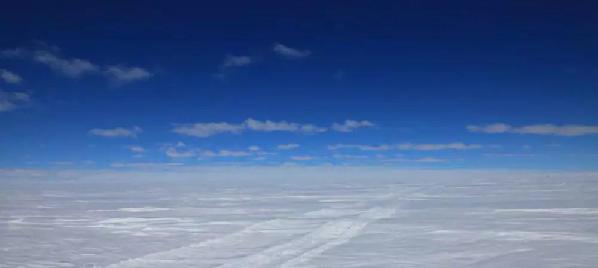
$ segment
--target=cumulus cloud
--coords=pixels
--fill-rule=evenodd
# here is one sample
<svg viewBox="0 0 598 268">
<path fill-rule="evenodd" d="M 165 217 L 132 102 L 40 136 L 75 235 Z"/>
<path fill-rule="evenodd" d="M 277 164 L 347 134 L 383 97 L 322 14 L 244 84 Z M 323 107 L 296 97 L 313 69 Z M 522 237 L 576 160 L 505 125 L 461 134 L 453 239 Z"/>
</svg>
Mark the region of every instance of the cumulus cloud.
<svg viewBox="0 0 598 268">
<path fill-rule="evenodd" d="M 192 136 L 202 138 L 224 133 L 239 133 L 244 130 L 244 126 L 240 124 L 233 124 L 222 122 L 218 123 L 205 123 L 185 124 L 177 125 L 173 130 L 175 133 L 188 136 Z"/>
<path fill-rule="evenodd" d="M 175 125 L 173 132 L 178 134 L 203 138 L 219 134 L 228 133 L 238 134 L 244 131 L 269 132 L 281 131 L 286 132 L 295 132 L 308 134 L 315 133 L 324 132 L 328 129 L 311 124 L 302 124 L 283 121 L 279 121 L 277 122 L 268 120 L 262 121 L 250 118 L 239 124 L 222 122 L 216 123 L 205 123 L 183 124 Z"/>
<path fill-rule="evenodd" d="M 10 111 L 16 109 L 29 103 L 30 101 L 30 96 L 28 93 L 20 92 L 11 92 L 0 90 L 0 112 Z"/>
<path fill-rule="evenodd" d="M 249 117 L 244 123 L 245 128 L 255 131 L 262 131 L 266 132 L 279 131 L 295 132 L 312 133 L 324 132 L 328 129 L 316 126 L 312 124 L 305 124 L 293 123 L 285 121 L 274 122 L 269 120 L 263 121 L 255 120 Z"/>
<path fill-rule="evenodd" d="M 493 134 L 502 133 L 531 134 L 542 135 L 565 136 L 573 136 L 594 135 L 598 134 L 598 125 L 577 125 L 571 124 L 565 125 L 543 124 L 528 125 L 516 127 L 502 123 L 493 123 L 495 124 L 483 125 L 470 125 L 466 126 L 466 129 L 471 132 L 485 133 L 489 133 Z"/>
<path fill-rule="evenodd" d="M 150 78 L 153 74 L 144 69 L 137 67 L 128 67 L 116 65 L 107 67 L 105 72 L 112 80 L 117 82 L 124 83 L 131 82 L 139 80 L 144 80 Z"/>
<path fill-rule="evenodd" d="M 254 155 L 261 155 L 262 153 L 261 149 L 257 146 L 249 146 L 246 151 L 244 150 L 212 150 L 197 148 L 192 148 L 181 142 L 179 142 L 174 145 L 170 144 L 166 144 L 163 148 L 166 155 L 171 158 L 189 158 L 193 157 L 206 158 L 212 158 L 219 157 L 223 158 L 230 157 L 244 157 Z"/>
<path fill-rule="evenodd" d="M 311 55 L 311 51 L 307 50 L 301 50 L 289 47 L 279 43 L 275 43 L 273 46 L 273 51 L 277 54 L 285 58 L 290 59 L 299 59 L 304 58 L 310 55 Z"/>
<path fill-rule="evenodd" d="M 281 144 L 276 147 L 280 150 L 293 150 L 298 148 L 301 146 L 298 144 Z"/>
<path fill-rule="evenodd" d="M 0 69 L 0 79 L 4 80 L 7 83 L 13 84 L 17 84 L 22 82 L 22 78 L 18 75 L 13 72 L 10 71 L 5 69 Z"/>
<path fill-rule="evenodd" d="M 328 150 L 353 149 L 364 151 L 377 151 L 400 150 L 430 151 L 445 150 L 461 150 L 478 149 L 484 146 L 477 144 L 466 144 L 459 142 L 454 143 L 440 144 L 420 144 L 406 143 L 390 145 L 386 144 L 376 145 L 348 144 L 341 144 L 327 145 Z"/>
<path fill-rule="evenodd" d="M 341 123 L 333 123 L 331 127 L 333 130 L 341 132 L 351 132 L 358 128 L 373 127 L 375 126 L 375 124 L 369 121 L 365 120 L 360 121 L 352 120 L 345 120 L 345 122 Z"/>
<path fill-rule="evenodd" d="M 181 142 L 177 142 L 176 144 L 163 144 L 162 149 L 167 156 L 171 158 L 188 158 L 193 157 L 197 155 L 196 150 L 192 149 L 189 149 L 185 143 Z"/>
<path fill-rule="evenodd" d="M 89 130 L 89 134 L 102 137 L 111 138 L 136 138 L 139 134 L 143 132 L 143 131 L 140 127 L 134 126 L 135 127 L 128 128 L 122 127 L 118 127 L 110 129 L 103 129 L 97 128 Z"/>
</svg>

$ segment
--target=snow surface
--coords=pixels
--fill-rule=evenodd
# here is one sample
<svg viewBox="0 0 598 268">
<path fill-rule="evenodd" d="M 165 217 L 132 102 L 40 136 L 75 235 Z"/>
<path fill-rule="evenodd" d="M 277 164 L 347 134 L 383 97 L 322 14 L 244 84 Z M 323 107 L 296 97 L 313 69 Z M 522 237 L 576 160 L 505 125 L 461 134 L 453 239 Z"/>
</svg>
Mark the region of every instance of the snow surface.
<svg viewBox="0 0 598 268">
<path fill-rule="evenodd" d="M 581 177 L 577 179 L 548 178 L 491 180 L 364 180 L 313 182 L 256 183 L 228 181 L 224 183 L 180 182 L 144 182 L 71 180 L 67 181 L 13 181 L 4 183 L 0 193 L 0 267 L 103 267 L 118 268 L 141 267 L 569 267 L 598 267 L 598 181 Z"/>
</svg>

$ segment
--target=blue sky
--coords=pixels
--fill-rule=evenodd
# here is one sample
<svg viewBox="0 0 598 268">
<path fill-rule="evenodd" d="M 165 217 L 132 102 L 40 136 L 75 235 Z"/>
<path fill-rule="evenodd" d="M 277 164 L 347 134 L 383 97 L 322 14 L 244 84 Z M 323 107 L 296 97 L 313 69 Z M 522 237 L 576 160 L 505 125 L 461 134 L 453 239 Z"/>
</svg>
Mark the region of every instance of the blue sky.
<svg viewBox="0 0 598 268">
<path fill-rule="evenodd" d="M 431 169 L 444 168 L 484 169 L 489 168 L 596 170 L 598 157 L 598 18 L 593 14 L 598 5 L 589 1 L 564 2 L 478 1 L 382 1 L 373 3 L 338 1 L 320 1 L 240 3 L 232 0 L 215 3 L 133 1 L 124 4 L 56 3 L 8 3 L 0 12 L 0 168 L 44 168 L 48 167 L 115 168 L 141 164 L 212 165 L 365 165 Z"/>
</svg>

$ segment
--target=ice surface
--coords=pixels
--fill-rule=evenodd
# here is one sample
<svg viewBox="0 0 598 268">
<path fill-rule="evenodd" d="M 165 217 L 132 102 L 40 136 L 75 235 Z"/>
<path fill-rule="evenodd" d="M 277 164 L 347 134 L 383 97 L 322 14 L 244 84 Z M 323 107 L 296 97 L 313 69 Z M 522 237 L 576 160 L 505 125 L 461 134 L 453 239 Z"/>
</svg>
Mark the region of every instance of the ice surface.
<svg viewBox="0 0 598 268">
<path fill-rule="evenodd" d="M 254 184 L 249 182 L 203 183 L 199 181 L 182 183 L 97 181 L 88 180 L 21 182 L 4 183 L 0 193 L 0 267 L 108 267 L 113 268 L 136 267 L 598 267 L 598 180 L 583 178 L 551 178 L 488 180 L 364 180 Z"/>
</svg>

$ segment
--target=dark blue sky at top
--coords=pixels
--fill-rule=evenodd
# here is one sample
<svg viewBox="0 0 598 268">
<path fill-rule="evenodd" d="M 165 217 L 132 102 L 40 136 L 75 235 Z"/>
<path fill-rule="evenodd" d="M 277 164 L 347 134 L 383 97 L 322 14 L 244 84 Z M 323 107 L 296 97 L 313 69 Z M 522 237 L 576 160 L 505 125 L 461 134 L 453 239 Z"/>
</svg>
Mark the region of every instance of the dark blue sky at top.
<svg viewBox="0 0 598 268">
<path fill-rule="evenodd" d="M 267 163 L 282 163 L 297 155 L 314 157 L 309 163 L 340 163 L 325 146 L 331 144 L 393 144 L 397 143 L 440 144 L 455 142 L 484 145 L 483 149 L 381 152 L 388 157 L 399 154 L 403 166 L 489 168 L 593 168 L 598 159 L 597 135 L 564 136 L 508 133 L 494 134 L 469 132 L 464 126 L 471 124 L 482 125 L 500 122 L 515 126 L 542 124 L 595 126 L 598 116 L 598 4 L 594 1 L 280 1 L 219 1 L 215 2 L 139 1 L 96 3 L 81 1 L 22 1 L 18 3 L 4 3 L 0 15 L 0 50 L 19 48 L 48 50 L 66 59 L 81 58 L 100 66 L 117 65 L 142 67 L 153 74 L 149 79 L 117 85 L 99 76 L 65 77 L 42 65 L 25 60 L 0 58 L 0 67 L 18 74 L 25 80 L 18 85 L 0 84 L 0 90 L 18 90 L 30 92 L 31 100 L 26 107 L 0 113 L 0 165 L 6 167 L 45 166 L 55 162 L 92 162 L 100 166 L 118 162 L 149 162 L 182 161 L 191 165 L 229 160 L 171 159 L 164 154 L 164 145 L 181 141 L 189 146 L 214 150 L 243 150 L 252 144 L 273 151 L 277 144 L 296 143 L 302 145 L 299 149 L 268 156 Z M 372 121 L 377 127 L 360 129 L 350 133 L 332 132 L 309 135 L 281 132 L 225 134 L 202 138 L 183 136 L 172 132 L 173 124 L 208 122 L 239 123 L 248 118 L 305 123 L 325 126 L 348 119 Z M 89 129 L 140 126 L 144 131 L 135 139 L 110 139 L 89 135 Z M 271 50 L 274 43 L 312 52 L 308 57 L 292 60 L 283 59 Z M 225 55 L 252 57 L 252 64 L 227 70 L 224 78 L 218 77 Z M 144 155 L 134 158 L 123 146 L 136 145 L 146 148 Z M 410 161 L 425 158 L 443 160 L 429 163 Z M 260 161 L 235 159 L 229 161 L 256 162 Z M 372 152 L 347 152 L 362 155 Z"/>
</svg>

